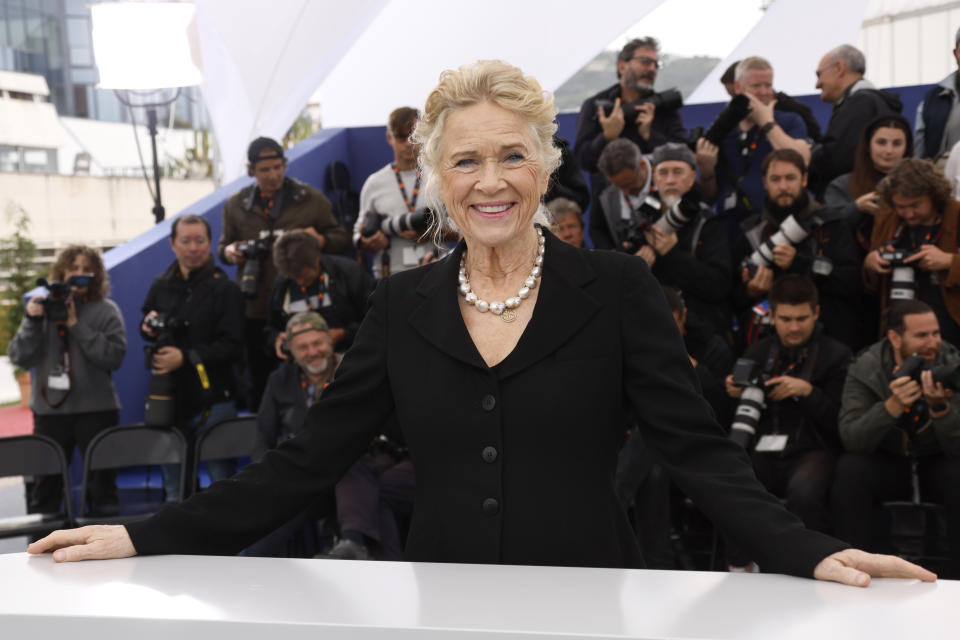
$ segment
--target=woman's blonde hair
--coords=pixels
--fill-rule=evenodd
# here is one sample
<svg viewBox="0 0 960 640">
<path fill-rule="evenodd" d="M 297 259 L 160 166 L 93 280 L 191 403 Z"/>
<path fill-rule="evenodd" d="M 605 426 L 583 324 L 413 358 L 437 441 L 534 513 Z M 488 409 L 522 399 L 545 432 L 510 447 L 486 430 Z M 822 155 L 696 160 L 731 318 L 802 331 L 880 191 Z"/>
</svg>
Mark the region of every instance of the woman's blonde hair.
<svg viewBox="0 0 960 640">
<path fill-rule="evenodd" d="M 445 125 L 450 113 L 458 109 L 482 103 L 491 103 L 517 114 L 529 125 L 542 170 L 549 177 L 561 163 L 561 153 L 552 140 L 558 126 L 555 121 L 556 113 L 552 94 L 544 90 L 535 78 L 523 74 L 522 70 L 499 60 L 482 60 L 473 64 L 442 72 L 437 86 L 429 95 L 422 115 L 411 138 L 421 145 L 419 161 L 428 177 L 424 192 L 428 204 L 436 214 L 432 230 L 435 241 L 439 241 L 448 218 L 437 187 L 441 175 L 437 171 L 441 158 Z M 542 204 L 535 220 L 548 225 L 549 219 Z"/>
</svg>

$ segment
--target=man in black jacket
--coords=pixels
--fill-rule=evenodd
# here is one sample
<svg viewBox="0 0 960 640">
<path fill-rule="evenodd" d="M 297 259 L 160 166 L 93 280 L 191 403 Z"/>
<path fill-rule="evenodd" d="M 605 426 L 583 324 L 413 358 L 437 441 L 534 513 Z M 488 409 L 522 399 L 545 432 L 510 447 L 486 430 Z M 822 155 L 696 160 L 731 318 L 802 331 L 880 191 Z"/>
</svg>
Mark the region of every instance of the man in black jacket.
<svg viewBox="0 0 960 640">
<path fill-rule="evenodd" d="M 280 360 L 286 360 L 289 356 L 282 351 L 283 334 L 288 320 L 295 312 L 316 311 L 323 317 L 330 328 L 330 336 L 337 352 L 344 352 L 351 344 L 365 312 L 368 298 L 374 287 L 374 279 L 354 261 L 336 256 L 325 255 L 316 239 L 308 233 L 296 231 L 285 234 L 273 246 L 273 259 L 278 275 L 271 290 L 268 307 L 267 340 L 272 350 Z"/>
<path fill-rule="evenodd" d="M 175 424 L 191 439 L 202 429 L 219 421 L 236 415 L 233 365 L 243 358 L 243 302 L 239 288 L 214 262 L 211 252 L 211 234 L 209 224 L 201 216 L 185 215 L 173 221 L 170 244 L 177 260 L 153 281 L 142 307 L 144 317 L 139 328 L 144 339 L 154 342 L 150 362 L 154 376 L 172 374 L 175 385 Z M 174 502 L 179 496 L 179 465 L 163 467 L 166 499 Z M 214 461 L 207 464 L 211 480 L 219 480 L 231 476 L 234 470 L 232 461 Z"/>
<path fill-rule="evenodd" d="M 816 70 L 817 82 L 815 87 L 821 91 L 821 100 L 834 104 L 833 111 L 821 144 L 814 149 L 810 164 L 811 188 L 816 197 L 820 197 L 831 180 L 852 170 L 854 157 L 863 129 L 878 116 L 902 112 L 902 102 L 897 95 L 878 89 L 864 78 L 866 63 L 862 52 L 850 45 L 841 45 L 827 53 L 821 60 Z"/>
<path fill-rule="evenodd" d="M 751 345 L 726 380 L 727 393 L 739 402 L 732 424 L 731 437 L 752 451 L 751 458 L 758 477 L 771 492 L 786 499 L 786 507 L 800 517 L 808 528 L 823 531 L 826 527 L 827 498 L 836 458 L 840 450 L 837 421 L 846 370 L 852 355 L 848 347 L 822 334 L 817 325 L 819 310 L 817 289 L 808 278 L 793 274 L 783 277 L 774 284 L 770 299 L 775 334 Z M 754 368 L 744 366 L 744 359 L 754 362 Z"/>
<path fill-rule="evenodd" d="M 647 242 L 635 253 L 645 259 L 660 283 L 681 290 L 691 314 L 708 322 L 716 334 L 725 335 L 730 331 L 730 310 L 728 301 L 731 281 L 730 256 L 725 234 L 718 219 L 707 204 L 703 202 L 696 184 L 696 159 L 686 144 L 668 143 L 657 148 L 650 159 L 653 165 L 653 182 L 660 199 L 660 217 L 645 227 L 644 236 Z"/>
<path fill-rule="evenodd" d="M 856 307 L 861 291 L 860 268 L 855 240 L 841 221 L 825 221 L 819 217 L 820 204 L 806 191 L 807 177 L 802 157 L 793 150 L 779 149 L 771 152 L 764 160 L 762 169 L 766 195 L 764 212 L 743 220 L 741 234 L 733 251 L 734 269 L 740 274 L 735 279 L 733 295 L 735 313 L 740 318 L 747 342 L 751 342 L 759 328 L 755 311 L 758 304 L 762 306 L 775 280 L 785 273 L 804 275 L 816 283 L 823 310 L 821 316 L 826 334 L 854 348 L 861 345 L 863 340 L 857 318 Z"/>
<path fill-rule="evenodd" d="M 620 51 L 617 62 L 618 83 L 585 100 L 579 112 L 574 148 L 574 154 L 582 169 L 590 173 L 591 217 L 597 209 L 597 198 L 607 184 L 598 167 L 600 154 L 609 142 L 619 138 L 625 138 L 635 143 L 643 153 L 650 153 L 659 145 L 672 141 L 685 141 L 687 133 L 677 104 L 656 107 L 651 100 L 660 97 L 653 89 L 661 65 L 658 41 L 651 37 L 630 40 Z"/>
</svg>

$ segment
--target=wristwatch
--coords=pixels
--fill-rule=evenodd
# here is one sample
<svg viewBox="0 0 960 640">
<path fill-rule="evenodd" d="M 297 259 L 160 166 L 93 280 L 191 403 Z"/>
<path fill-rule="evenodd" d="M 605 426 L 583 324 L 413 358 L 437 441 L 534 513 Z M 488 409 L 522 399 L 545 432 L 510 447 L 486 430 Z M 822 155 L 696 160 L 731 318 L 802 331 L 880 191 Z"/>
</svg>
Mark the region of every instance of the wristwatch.
<svg viewBox="0 0 960 640">
<path fill-rule="evenodd" d="M 775 121 L 771 121 L 761 126 L 760 131 L 763 135 L 767 135 L 777 124 Z"/>
</svg>

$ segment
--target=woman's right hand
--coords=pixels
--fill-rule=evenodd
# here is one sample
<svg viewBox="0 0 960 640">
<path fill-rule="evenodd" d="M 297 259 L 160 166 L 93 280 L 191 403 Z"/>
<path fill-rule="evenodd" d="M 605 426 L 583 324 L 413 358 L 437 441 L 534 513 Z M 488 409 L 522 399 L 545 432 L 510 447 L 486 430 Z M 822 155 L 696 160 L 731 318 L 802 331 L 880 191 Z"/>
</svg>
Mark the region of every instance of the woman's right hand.
<svg viewBox="0 0 960 640">
<path fill-rule="evenodd" d="M 28 546 L 27 553 L 36 554 L 53 552 L 54 562 L 65 562 L 132 557 L 137 553 L 125 527 L 121 525 L 92 525 L 74 529 L 58 530 Z"/>
<path fill-rule="evenodd" d="M 872 191 L 857 198 L 855 202 L 858 210 L 864 213 L 873 214 L 879 210 L 881 202 L 879 197 L 875 191 Z"/>
</svg>

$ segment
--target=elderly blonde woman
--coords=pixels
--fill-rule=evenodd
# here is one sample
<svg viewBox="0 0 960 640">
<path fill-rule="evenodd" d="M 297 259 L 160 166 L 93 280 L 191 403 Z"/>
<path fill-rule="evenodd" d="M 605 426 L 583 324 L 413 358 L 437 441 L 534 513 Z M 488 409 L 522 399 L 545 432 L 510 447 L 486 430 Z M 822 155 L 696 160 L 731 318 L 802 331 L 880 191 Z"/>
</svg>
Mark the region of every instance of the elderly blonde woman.
<svg viewBox="0 0 960 640">
<path fill-rule="evenodd" d="M 868 574 L 912 576 L 932 580 L 935 576 L 901 560 L 844 549 L 845 544 L 806 529 L 758 484 L 742 451 L 725 437 L 697 389 L 695 376 L 661 290 L 642 260 L 612 252 L 587 252 L 570 247 L 544 230 L 541 200 L 560 154 L 550 141 L 555 130 L 553 101 L 533 78 L 502 62 L 486 61 L 442 74 L 415 132 L 422 144 L 421 162 L 432 178 L 426 191 L 440 198 L 435 205 L 462 232 L 463 240 L 451 255 L 429 266 L 397 274 L 381 282 L 352 347 L 322 399 L 310 409 L 304 431 L 229 481 L 124 529 L 100 527 L 58 532 L 30 547 L 31 552 L 55 551 L 56 561 L 163 553 L 233 553 L 291 517 L 342 475 L 393 413 L 405 433 L 417 475 L 416 504 L 405 556 L 416 561 L 619 567 L 642 567 L 642 559 L 611 485 L 626 407 L 634 408 L 649 445 L 659 450 L 673 479 L 767 570 L 867 584 Z"/>
</svg>

